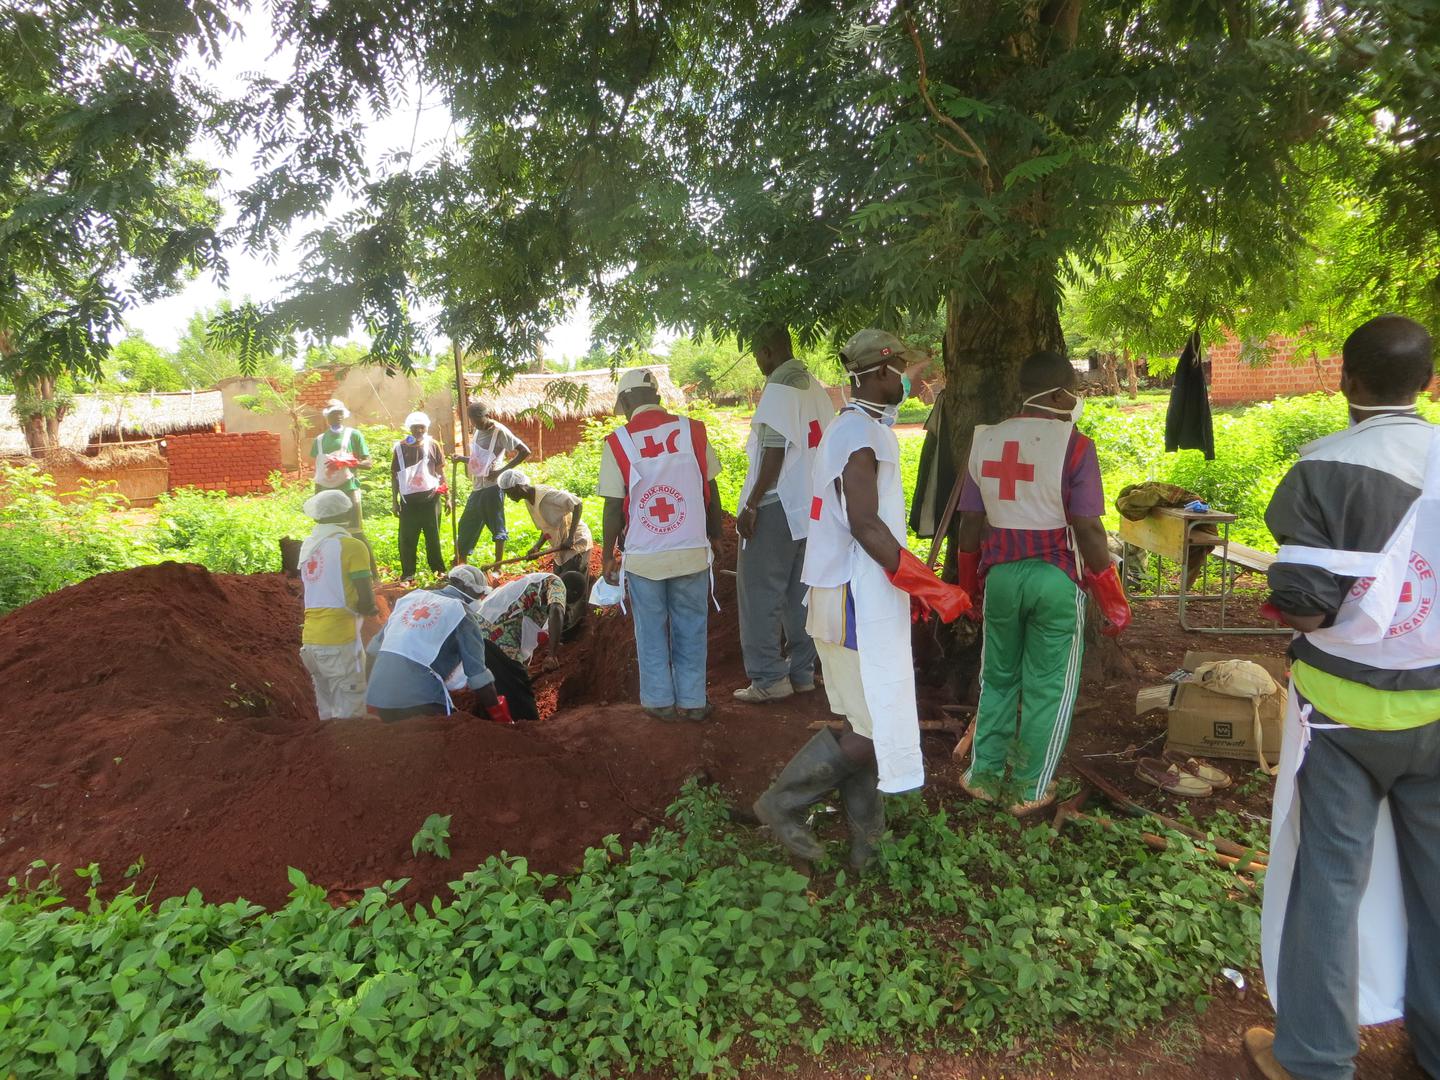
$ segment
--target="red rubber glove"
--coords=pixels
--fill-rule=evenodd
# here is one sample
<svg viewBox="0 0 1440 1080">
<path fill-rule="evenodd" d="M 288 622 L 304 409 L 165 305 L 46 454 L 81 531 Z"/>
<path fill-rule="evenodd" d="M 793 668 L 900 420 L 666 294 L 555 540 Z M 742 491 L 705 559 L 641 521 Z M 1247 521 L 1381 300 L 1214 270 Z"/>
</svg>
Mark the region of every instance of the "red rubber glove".
<svg viewBox="0 0 1440 1080">
<path fill-rule="evenodd" d="M 328 456 L 328 464 L 337 468 L 348 468 L 352 469 L 359 467 L 359 459 L 352 454 L 348 453 L 337 453 Z"/>
<path fill-rule="evenodd" d="M 1098 574 L 1087 571 L 1083 581 L 1083 586 L 1095 600 L 1107 624 L 1101 628 L 1101 633 L 1110 637 L 1118 636 L 1131 623 L 1132 613 L 1114 564 Z"/>
<path fill-rule="evenodd" d="M 1283 616 L 1281 610 L 1270 600 L 1268 600 L 1260 606 L 1258 613 L 1261 618 L 1278 624 L 1283 622 Z"/>
<path fill-rule="evenodd" d="M 925 611 L 933 610 L 943 622 L 951 622 L 973 606 L 969 595 L 961 586 L 947 584 L 939 580 L 930 569 L 909 550 L 901 546 L 899 563 L 895 572 L 888 576 L 891 583 L 912 597 L 912 610 L 916 602 Z"/>
<path fill-rule="evenodd" d="M 497 724 L 508 726 L 514 726 L 515 722 L 510 712 L 507 700 L 503 695 L 499 695 L 495 704 L 486 708 L 487 718 Z"/>
<path fill-rule="evenodd" d="M 959 586 L 973 599 L 975 605 L 965 613 L 967 617 L 978 622 L 982 616 L 982 588 L 979 577 L 980 551 L 971 552 L 959 552 L 957 558 Z"/>
</svg>

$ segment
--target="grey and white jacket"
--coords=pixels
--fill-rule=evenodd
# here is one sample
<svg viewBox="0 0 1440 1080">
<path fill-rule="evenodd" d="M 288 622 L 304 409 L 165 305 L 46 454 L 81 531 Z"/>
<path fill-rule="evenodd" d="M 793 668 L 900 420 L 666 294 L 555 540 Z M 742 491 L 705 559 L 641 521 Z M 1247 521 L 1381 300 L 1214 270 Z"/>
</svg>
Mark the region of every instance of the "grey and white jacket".
<svg viewBox="0 0 1440 1080">
<path fill-rule="evenodd" d="M 1440 429 L 1415 415 L 1383 414 L 1303 447 L 1301 459 L 1280 482 L 1266 512 L 1266 524 L 1280 545 L 1357 552 L 1381 552 L 1420 495 L 1431 444 Z M 1328 627 L 1357 580 L 1307 563 L 1285 561 L 1283 551 L 1268 573 L 1273 602 L 1287 613 L 1324 616 Z M 1292 643 L 1291 657 L 1328 673 L 1383 690 L 1440 690 L 1440 656 L 1434 665 L 1404 669 L 1368 665 L 1328 653 L 1302 633 Z"/>
</svg>

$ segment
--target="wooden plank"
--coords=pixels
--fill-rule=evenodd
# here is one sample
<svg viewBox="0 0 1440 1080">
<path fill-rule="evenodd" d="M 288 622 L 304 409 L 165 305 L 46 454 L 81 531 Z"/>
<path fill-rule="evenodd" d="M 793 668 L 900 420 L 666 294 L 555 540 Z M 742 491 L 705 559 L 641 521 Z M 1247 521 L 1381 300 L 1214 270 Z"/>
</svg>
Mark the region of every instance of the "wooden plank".
<svg viewBox="0 0 1440 1080">
<path fill-rule="evenodd" d="M 1225 558 L 1230 562 L 1258 573 L 1265 573 L 1276 560 L 1275 555 L 1231 541 L 1228 548 Z"/>
</svg>

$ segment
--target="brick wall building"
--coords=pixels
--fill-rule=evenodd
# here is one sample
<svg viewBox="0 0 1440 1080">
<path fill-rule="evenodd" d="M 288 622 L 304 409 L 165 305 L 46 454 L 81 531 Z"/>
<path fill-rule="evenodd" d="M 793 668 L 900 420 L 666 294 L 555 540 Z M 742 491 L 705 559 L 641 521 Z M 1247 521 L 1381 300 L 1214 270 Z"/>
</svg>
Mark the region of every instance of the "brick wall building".
<svg viewBox="0 0 1440 1080">
<path fill-rule="evenodd" d="M 1270 363 L 1251 366 L 1241 355 L 1242 345 L 1235 337 L 1227 336 L 1226 340 L 1207 351 L 1210 367 L 1210 396 L 1213 404 L 1224 405 L 1268 400 L 1278 396 L 1301 395 L 1318 391 L 1338 391 L 1341 357 L 1337 355 L 1314 358 L 1308 355 L 1296 356 L 1295 339 L 1280 337 L 1270 339 Z"/>
<path fill-rule="evenodd" d="M 177 436 L 167 439 L 165 448 L 169 469 L 169 486 L 171 490 L 184 487 L 223 491 L 233 496 L 268 491 L 270 474 L 281 469 L 281 439 L 273 432 L 259 432 L 199 434 Z"/>
<path fill-rule="evenodd" d="M 547 428 L 536 419 L 502 419 L 501 422 L 530 447 L 533 456 L 538 459 L 569 452 L 577 446 L 583 437 L 587 417 L 572 416 L 556 419 L 552 427 Z"/>
</svg>

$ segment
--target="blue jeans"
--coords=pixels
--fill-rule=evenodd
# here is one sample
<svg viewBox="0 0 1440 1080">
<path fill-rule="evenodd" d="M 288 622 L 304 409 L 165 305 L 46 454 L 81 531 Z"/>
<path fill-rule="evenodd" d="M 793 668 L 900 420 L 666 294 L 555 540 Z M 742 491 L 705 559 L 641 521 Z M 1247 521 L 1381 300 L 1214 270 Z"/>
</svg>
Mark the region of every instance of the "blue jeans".
<svg viewBox="0 0 1440 1080">
<path fill-rule="evenodd" d="M 658 581 L 627 573 L 625 577 L 635 631 L 639 671 L 641 704 L 648 708 L 700 708 L 706 704 L 707 638 L 710 582 L 708 571 Z"/>
<path fill-rule="evenodd" d="M 496 485 L 483 488 L 474 488 L 468 497 L 457 528 L 458 557 L 467 559 L 487 527 L 495 542 L 508 540 L 505 517 L 504 494 Z"/>
</svg>

